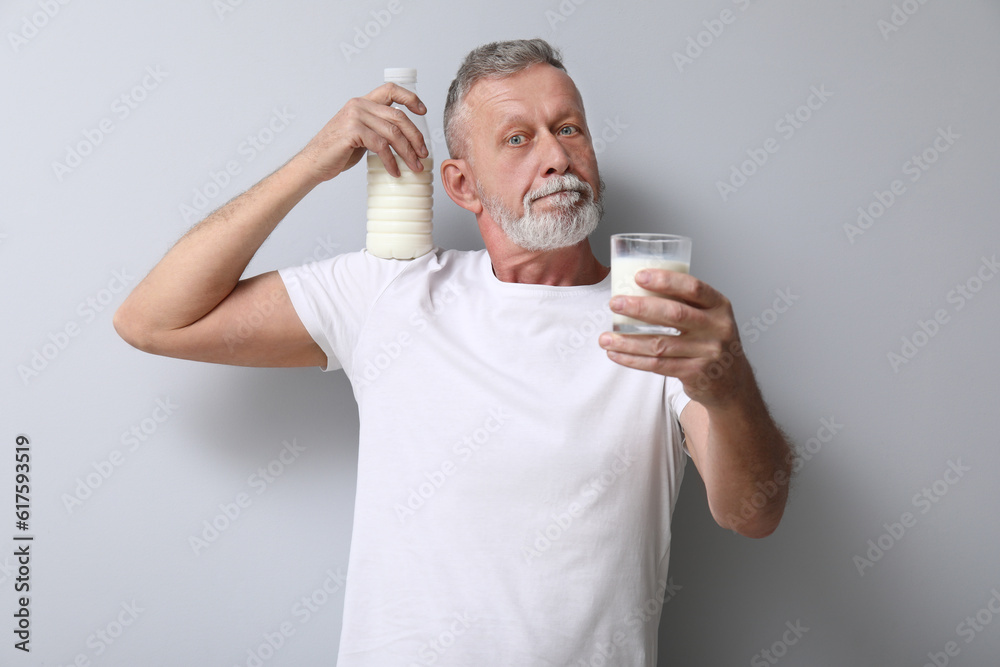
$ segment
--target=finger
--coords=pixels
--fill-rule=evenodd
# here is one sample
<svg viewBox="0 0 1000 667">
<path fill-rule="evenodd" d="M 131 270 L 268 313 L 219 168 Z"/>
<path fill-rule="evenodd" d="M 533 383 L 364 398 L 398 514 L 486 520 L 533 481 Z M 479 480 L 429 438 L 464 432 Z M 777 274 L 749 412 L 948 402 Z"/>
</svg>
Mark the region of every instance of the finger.
<svg viewBox="0 0 1000 667">
<path fill-rule="evenodd" d="M 678 378 L 690 375 L 697 362 L 684 358 L 662 358 L 628 354 L 622 352 L 608 351 L 607 356 L 611 361 L 630 368 L 647 371 Z"/>
<path fill-rule="evenodd" d="M 372 91 L 363 97 L 381 105 L 386 106 L 390 106 L 395 103 L 404 105 L 411 111 L 419 115 L 426 114 L 426 108 L 416 93 L 394 83 L 386 83 Z"/>
<path fill-rule="evenodd" d="M 359 147 L 367 150 L 378 155 L 385 167 L 387 172 L 394 177 L 399 177 L 401 173 L 391 146 L 388 140 L 377 131 L 366 125 L 362 124 L 355 132 Z"/>
<path fill-rule="evenodd" d="M 420 131 L 401 109 L 388 107 L 377 107 L 369 126 L 384 136 L 397 153 L 412 170 L 418 172 L 423 170 L 423 165 L 419 159 L 428 155 L 428 150 L 423 136 Z"/>
<path fill-rule="evenodd" d="M 652 324 L 672 327 L 686 333 L 692 333 L 697 337 L 703 337 L 710 324 L 708 316 L 704 310 L 696 308 L 671 298 L 644 296 L 630 296 L 618 295 L 610 300 L 610 307 L 613 312 Z"/>
<path fill-rule="evenodd" d="M 636 356 L 682 359 L 695 359 L 711 355 L 715 349 L 708 342 L 691 339 L 685 335 L 619 334 L 604 332 L 599 338 L 599 343 L 606 351 Z"/>
<path fill-rule="evenodd" d="M 411 112 L 417 115 L 424 115 L 427 110 L 425 106 L 415 93 L 394 83 L 386 83 L 362 98 L 374 103 L 375 107 L 388 108 L 397 112 L 401 111 L 392 107 L 393 104 L 402 104 Z M 416 152 L 422 157 L 426 157 L 429 153 L 423 137 L 409 118 L 404 113 L 392 114 L 392 119 L 397 122 L 410 138 L 416 148 Z M 379 113 L 374 108 L 372 113 Z"/>
<path fill-rule="evenodd" d="M 660 269 L 649 268 L 638 271 L 635 276 L 636 283 L 644 289 L 668 296 L 702 308 L 711 308 L 721 305 L 725 300 L 723 295 L 706 283 L 688 274 Z"/>
<path fill-rule="evenodd" d="M 401 110 L 377 106 L 377 111 L 362 120 L 365 131 L 363 140 L 365 147 L 379 155 L 391 175 L 398 177 L 400 173 L 399 168 L 389 149 L 393 149 L 412 170 L 418 172 L 423 170 L 423 165 L 420 161 L 416 146 L 423 147 L 426 153 L 422 135 Z"/>
</svg>

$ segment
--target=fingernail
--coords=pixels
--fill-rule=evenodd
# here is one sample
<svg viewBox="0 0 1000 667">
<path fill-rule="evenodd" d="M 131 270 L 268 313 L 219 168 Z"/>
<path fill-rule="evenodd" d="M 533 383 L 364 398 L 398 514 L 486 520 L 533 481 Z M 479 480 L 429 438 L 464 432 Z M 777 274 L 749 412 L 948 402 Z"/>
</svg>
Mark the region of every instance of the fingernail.
<svg viewBox="0 0 1000 667">
<path fill-rule="evenodd" d="M 610 345 L 612 341 L 612 336 L 608 333 L 603 333 L 599 338 L 599 344 L 604 347 L 606 347 Z"/>
<path fill-rule="evenodd" d="M 618 296 L 612 298 L 610 302 L 610 306 L 612 310 L 619 310 L 623 308 L 625 304 L 625 298 Z"/>
<path fill-rule="evenodd" d="M 638 283 L 646 283 L 650 280 L 650 275 L 648 271 L 644 270 L 641 270 L 635 274 L 635 281 Z"/>
</svg>

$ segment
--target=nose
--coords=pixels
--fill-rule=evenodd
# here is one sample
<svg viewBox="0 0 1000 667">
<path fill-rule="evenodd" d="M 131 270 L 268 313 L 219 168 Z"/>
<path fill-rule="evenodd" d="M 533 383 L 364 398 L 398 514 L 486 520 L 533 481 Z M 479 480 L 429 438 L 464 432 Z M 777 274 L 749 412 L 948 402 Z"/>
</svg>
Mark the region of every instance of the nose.
<svg viewBox="0 0 1000 667">
<path fill-rule="evenodd" d="M 546 176 L 553 175 L 563 175 L 571 168 L 571 162 L 569 154 L 557 137 L 550 132 L 546 132 L 537 139 L 541 173 Z"/>
</svg>

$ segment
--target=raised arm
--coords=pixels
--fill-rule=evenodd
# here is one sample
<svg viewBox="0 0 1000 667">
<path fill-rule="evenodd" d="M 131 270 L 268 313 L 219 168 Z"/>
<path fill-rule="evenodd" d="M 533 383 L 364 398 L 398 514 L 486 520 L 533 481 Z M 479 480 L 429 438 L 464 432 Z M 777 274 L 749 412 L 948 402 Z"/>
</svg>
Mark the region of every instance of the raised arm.
<svg viewBox="0 0 1000 667">
<path fill-rule="evenodd" d="M 304 148 L 285 165 L 207 217 L 180 239 L 130 294 L 114 315 L 114 326 L 123 339 L 135 347 L 154 354 L 210 362 L 251 366 L 324 366 L 327 358 L 299 321 L 276 271 L 241 280 L 244 270 L 261 245 L 287 213 L 319 183 L 331 179 L 358 162 L 368 149 L 380 155 L 393 175 L 400 173 L 390 153 L 393 148 L 415 172 L 423 168 L 418 158 L 428 155 L 420 132 L 402 112 L 388 105 L 400 102 L 419 115 L 426 111 L 415 94 L 393 84 L 385 84 L 363 97 L 351 99 Z"/>
</svg>

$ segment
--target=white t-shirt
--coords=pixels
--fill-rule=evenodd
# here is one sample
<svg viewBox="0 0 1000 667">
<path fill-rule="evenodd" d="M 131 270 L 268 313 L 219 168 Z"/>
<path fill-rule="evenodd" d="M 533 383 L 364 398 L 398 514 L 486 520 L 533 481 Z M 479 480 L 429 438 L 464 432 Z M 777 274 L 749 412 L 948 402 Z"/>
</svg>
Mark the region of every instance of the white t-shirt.
<svg viewBox="0 0 1000 667">
<path fill-rule="evenodd" d="M 686 461 L 677 417 L 689 400 L 677 379 L 627 368 L 610 361 L 597 342 L 599 332 L 610 329 L 610 277 L 596 285 L 563 287 L 499 282 L 487 251 L 436 250 L 413 261 L 383 260 L 363 251 L 280 271 L 296 312 L 329 359 L 327 371 L 343 367 L 352 383 L 360 414 L 358 483 L 339 658 L 340 667 L 435 665 L 655 666 L 657 632 L 668 565 L 671 517 Z"/>
</svg>

